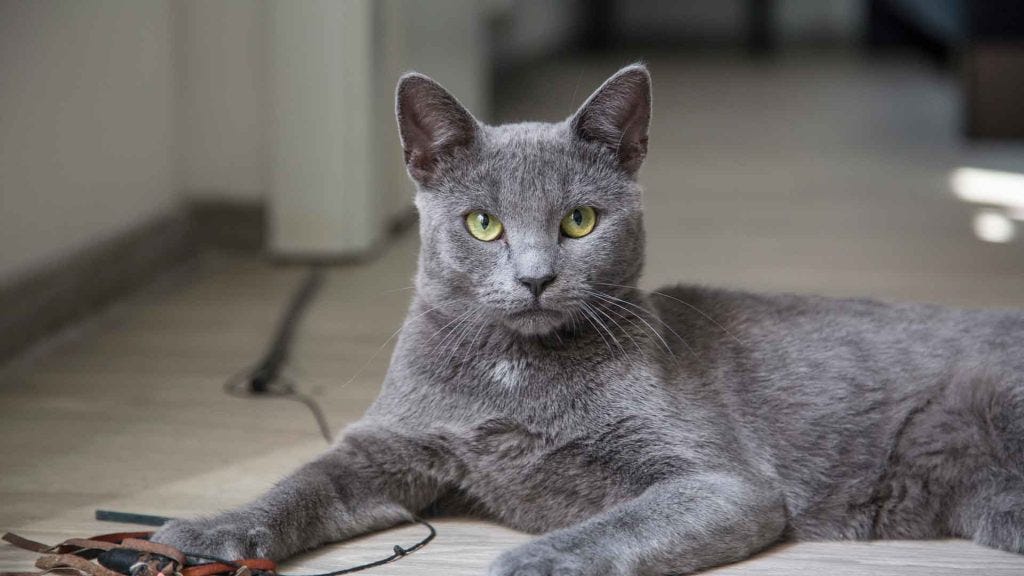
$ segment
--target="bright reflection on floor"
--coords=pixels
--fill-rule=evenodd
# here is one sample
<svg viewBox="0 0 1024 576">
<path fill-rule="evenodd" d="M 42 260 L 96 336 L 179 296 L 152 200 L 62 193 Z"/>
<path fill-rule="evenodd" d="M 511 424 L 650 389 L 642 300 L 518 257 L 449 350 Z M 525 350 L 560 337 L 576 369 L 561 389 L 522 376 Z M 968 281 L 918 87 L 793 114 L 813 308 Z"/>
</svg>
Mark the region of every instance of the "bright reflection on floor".
<svg viewBox="0 0 1024 576">
<path fill-rule="evenodd" d="M 1024 174 L 976 168 L 962 167 L 956 169 L 951 173 L 949 181 L 955 195 L 962 201 L 990 206 L 976 213 L 973 222 L 974 231 L 979 239 L 989 242 L 1004 243 L 1012 241 L 1016 235 L 1016 225 L 1014 220 L 1024 221 Z"/>
<path fill-rule="evenodd" d="M 981 210 L 975 214 L 973 221 L 973 228 L 976 235 L 979 239 L 989 242 L 998 243 L 1006 243 L 1012 241 L 1016 234 L 1015 223 L 1007 215 L 1002 212 L 995 210 Z"/>
</svg>

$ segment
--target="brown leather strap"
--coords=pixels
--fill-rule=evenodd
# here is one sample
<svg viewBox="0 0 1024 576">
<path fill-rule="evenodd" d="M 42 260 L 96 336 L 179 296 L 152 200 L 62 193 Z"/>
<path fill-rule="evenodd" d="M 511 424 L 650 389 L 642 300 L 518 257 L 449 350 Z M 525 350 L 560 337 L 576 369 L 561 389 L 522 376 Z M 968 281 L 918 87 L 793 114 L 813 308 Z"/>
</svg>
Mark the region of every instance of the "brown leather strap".
<svg viewBox="0 0 1024 576">
<path fill-rule="evenodd" d="M 121 532 L 98 535 L 88 539 L 92 540 L 96 540 L 118 544 L 127 539 L 147 539 L 153 535 L 154 531 L 136 531 L 134 532 Z"/>
<path fill-rule="evenodd" d="M 203 564 L 185 568 L 181 570 L 182 576 L 210 576 L 230 572 L 234 572 L 237 568 L 221 563 L 213 563 L 209 564 Z"/>
<path fill-rule="evenodd" d="M 120 543 L 120 547 L 157 554 L 170 558 L 176 561 L 180 567 L 185 564 L 185 556 L 180 550 L 164 544 L 152 542 L 145 540 L 130 538 L 126 538 Z"/>
<path fill-rule="evenodd" d="M 57 548 L 62 548 L 66 547 L 70 548 L 74 548 L 78 550 L 109 550 L 117 546 L 117 544 L 105 541 L 99 540 L 75 538 L 71 538 L 61 543 Z"/>
<path fill-rule="evenodd" d="M 219 563 L 211 563 L 192 566 L 181 570 L 182 576 L 211 576 L 224 573 L 233 573 L 239 568 L 227 564 Z M 269 559 L 244 559 L 235 561 L 235 564 L 240 565 L 255 570 L 276 572 L 277 566 L 275 562 Z"/>
<path fill-rule="evenodd" d="M 185 556 L 181 551 L 169 546 L 147 540 L 154 532 L 123 532 L 99 535 L 87 539 L 75 538 L 69 539 L 56 546 L 49 545 L 28 539 L 12 533 L 3 534 L 2 539 L 17 547 L 44 555 L 37 560 L 36 566 L 46 571 L 63 569 L 77 571 L 88 576 L 123 576 L 117 572 L 74 554 L 86 550 L 101 550 L 105 551 L 120 547 L 143 552 L 157 554 L 172 559 L 180 566 L 185 566 Z M 234 574 L 239 570 L 238 565 L 252 570 L 276 572 L 277 564 L 269 559 L 239 559 L 232 565 L 221 563 L 211 563 L 181 568 L 181 576 L 214 576 L 220 574 Z M 43 576 L 41 572 L 0 572 L 0 576 Z"/>
<path fill-rule="evenodd" d="M 2 539 L 15 546 L 27 550 L 43 554 L 52 553 L 67 553 L 85 549 L 92 550 L 109 550 L 125 539 L 143 537 L 148 537 L 152 532 L 130 532 L 100 535 L 89 539 L 71 538 L 55 546 L 50 545 L 28 539 L 10 532 L 3 534 Z M 156 552 L 166 555 L 162 552 Z M 168 556 L 176 559 L 174 556 Z"/>
<path fill-rule="evenodd" d="M 2 536 L 2 541 L 3 540 L 17 547 L 27 550 L 39 553 L 48 553 L 53 551 L 54 547 L 19 536 L 19 535 L 8 532 Z"/>
<path fill-rule="evenodd" d="M 49 554 L 40 557 L 36 562 L 37 567 L 44 570 L 52 570 L 62 568 L 72 568 L 86 574 L 93 576 L 122 576 L 120 574 L 88 560 L 71 554 Z"/>
</svg>

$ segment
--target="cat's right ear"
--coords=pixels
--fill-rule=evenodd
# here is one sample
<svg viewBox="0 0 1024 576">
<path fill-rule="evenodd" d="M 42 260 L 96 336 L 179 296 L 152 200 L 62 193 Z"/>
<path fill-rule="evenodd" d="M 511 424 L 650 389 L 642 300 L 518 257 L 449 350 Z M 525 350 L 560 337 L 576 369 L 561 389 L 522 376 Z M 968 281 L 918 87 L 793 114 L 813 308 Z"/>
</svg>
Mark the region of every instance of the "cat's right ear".
<svg viewBox="0 0 1024 576">
<path fill-rule="evenodd" d="M 396 115 L 407 169 L 411 177 L 422 184 L 429 185 L 438 175 L 438 162 L 458 148 L 471 145 L 477 136 L 478 124 L 474 117 L 449 93 L 439 84 L 425 75 L 407 72 L 399 81 L 396 93 Z"/>
<path fill-rule="evenodd" d="M 646 66 L 638 63 L 621 69 L 592 94 L 569 122 L 576 136 L 584 140 L 599 143 L 615 154 L 619 167 L 633 175 L 639 168 L 647 154 L 648 132 L 651 114 L 651 79 Z"/>
</svg>

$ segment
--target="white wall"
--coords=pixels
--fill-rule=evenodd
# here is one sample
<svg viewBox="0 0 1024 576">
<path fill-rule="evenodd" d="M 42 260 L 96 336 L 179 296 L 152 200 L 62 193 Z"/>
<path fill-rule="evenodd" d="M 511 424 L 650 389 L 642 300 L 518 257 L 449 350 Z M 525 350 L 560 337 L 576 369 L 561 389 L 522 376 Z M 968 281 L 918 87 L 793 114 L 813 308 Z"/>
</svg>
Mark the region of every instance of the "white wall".
<svg viewBox="0 0 1024 576">
<path fill-rule="evenodd" d="M 267 126 L 267 86 L 266 3 L 258 0 L 179 0 L 175 6 L 178 14 L 175 43 L 179 50 L 177 138 L 179 181 L 183 193 L 192 198 L 261 201 L 268 187 Z"/>
<path fill-rule="evenodd" d="M 110 0 L 70 1 L 36 0 L 21 2 L 0 2 L 0 282 L 5 282 L 81 248 L 117 234 L 172 207 L 177 200 L 172 161 L 173 70 L 171 4 L 167 1 L 138 2 Z"/>
<path fill-rule="evenodd" d="M 270 93 L 271 127 L 269 240 L 271 250 L 278 255 L 327 257 L 360 252 L 372 246 L 379 237 L 379 221 L 370 187 L 373 181 L 372 97 L 373 0 L 307 0 L 297 3 L 269 3 Z"/>
</svg>

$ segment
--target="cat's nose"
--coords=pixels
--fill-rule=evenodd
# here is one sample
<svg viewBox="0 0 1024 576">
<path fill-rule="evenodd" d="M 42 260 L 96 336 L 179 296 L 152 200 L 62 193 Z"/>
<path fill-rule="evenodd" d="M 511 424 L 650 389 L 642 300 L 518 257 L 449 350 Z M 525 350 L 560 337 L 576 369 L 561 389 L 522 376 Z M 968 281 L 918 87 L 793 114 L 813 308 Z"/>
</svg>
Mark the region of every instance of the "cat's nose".
<svg viewBox="0 0 1024 576">
<path fill-rule="evenodd" d="M 545 288 L 551 284 L 555 280 L 556 276 L 555 274 L 548 274 L 548 275 L 536 277 L 528 276 L 519 277 L 518 279 L 521 283 L 529 288 L 535 297 L 539 297 Z"/>
</svg>

